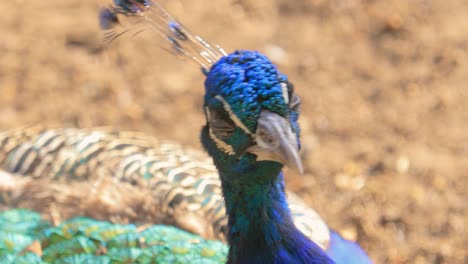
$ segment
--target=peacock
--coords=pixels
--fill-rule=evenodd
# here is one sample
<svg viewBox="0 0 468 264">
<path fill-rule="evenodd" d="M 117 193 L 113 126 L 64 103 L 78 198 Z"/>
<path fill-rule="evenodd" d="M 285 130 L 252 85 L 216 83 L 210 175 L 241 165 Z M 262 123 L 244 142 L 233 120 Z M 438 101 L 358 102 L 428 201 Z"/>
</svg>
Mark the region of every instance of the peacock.
<svg viewBox="0 0 468 264">
<path fill-rule="evenodd" d="M 204 103 L 206 122 L 201 131 L 201 141 L 212 162 L 199 152 L 185 149 L 176 144 L 162 142 L 137 133 L 126 133 L 109 130 L 51 129 L 35 128 L 3 131 L 0 135 L 0 164 L 6 170 L 2 196 L 0 202 L 21 204 L 22 198 L 44 199 L 48 197 L 38 189 L 58 183 L 65 186 L 74 182 L 99 181 L 107 177 L 135 186 L 148 189 L 159 216 L 172 225 L 146 225 L 118 224 L 81 217 L 67 220 L 56 225 L 45 221 L 35 212 L 18 209 L 4 211 L 0 216 L 0 263 L 372 263 L 363 250 L 356 244 L 340 237 L 336 232 L 329 230 L 318 215 L 298 198 L 285 192 L 283 165 L 303 172 L 299 154 L 300 144 L 300 128 L 298 124 L 300 100 L 292 84 L 265 55 L 255 51 L 241 50 L 228 54 L 219 46 L 212 46 L 186 29 L 168 12 L 157 3 L 147 0 L 114 0 L 114 6 L 101 10 L 100 17 L 101 26 L 106 32 L 106 39 L 110 41 L 129 31 L 139 32 L 142 28 L 149 28 L 162 36 L 176 52 L 198 63 L 206 77 Z M 128 26 L 121 22 L 121 18 L 138 21 Z"/>
</svg>

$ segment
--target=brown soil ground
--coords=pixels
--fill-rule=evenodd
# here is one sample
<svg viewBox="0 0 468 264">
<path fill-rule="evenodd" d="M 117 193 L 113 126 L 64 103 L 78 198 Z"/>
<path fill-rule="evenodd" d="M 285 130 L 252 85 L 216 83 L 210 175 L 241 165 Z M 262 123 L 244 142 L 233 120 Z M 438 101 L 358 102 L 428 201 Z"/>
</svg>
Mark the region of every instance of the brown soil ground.
<svg viewBox="0 0 468 264">
<path fill-rule="evenodd" d="M 326 219 L 328 223 L 347 237 L 358 240 L 377 263 L 468 263 L 467 207 L 468 165 L 468 5 L 465 0 L 334 1 L 312 0 L 240 0 L 165 1 L 165 6 L 179 17 L 192 30 L 214 43 L 220 43 L 229 51 L 236 49 L 257 49 L 269 55 L 292 80 L 303 99 L 302 127 L 306 176 L 289 175 L 288 187 L 298 193 Z M 160 39 L 149 32 L 133 38 L 124 37 L 109 45 L 104 45 L 98 28 L 97 11 L 101 4 L 97 0 L 39 1 L 16 0 L 0 2 L 0 128 L 9 128 L 37 124 L 80 127 L 109 126 L 124 130 L 136 130 L 199 148 L 198 131 L 204 119 L 202 111 L 203 77 L 196 66 L 188 60 L 179 60 L 160 48 Z"/>
</svg>

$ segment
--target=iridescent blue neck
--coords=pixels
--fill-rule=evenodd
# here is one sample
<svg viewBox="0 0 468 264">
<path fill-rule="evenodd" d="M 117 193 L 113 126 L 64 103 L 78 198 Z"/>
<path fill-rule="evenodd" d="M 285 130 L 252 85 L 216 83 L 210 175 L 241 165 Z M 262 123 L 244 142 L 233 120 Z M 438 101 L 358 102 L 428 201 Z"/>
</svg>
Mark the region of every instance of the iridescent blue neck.
<svg viewBox="0 0 468 264">
<path fill-rule="evenodd" d="M 219 163 L 215 157 L 214 159 L 220 173 L 227 211 L 229 219 L 228 228 L 229 226 L 228 240 L 230 247 L 228 263 L 333 263 L 320 248 L 306 237 L 294 226 L 285 196 L 283 176 L 280 164 L 275 162 L 255 162 L 255 158 L 248 157 L 240 160 L 223 159 Z"/>
</svg>

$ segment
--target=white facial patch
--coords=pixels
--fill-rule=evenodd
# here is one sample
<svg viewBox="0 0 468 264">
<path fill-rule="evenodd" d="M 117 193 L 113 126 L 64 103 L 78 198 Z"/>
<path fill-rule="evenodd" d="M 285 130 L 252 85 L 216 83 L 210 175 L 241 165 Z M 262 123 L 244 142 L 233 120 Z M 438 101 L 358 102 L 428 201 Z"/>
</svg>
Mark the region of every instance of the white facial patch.
<svg viewBox="0 0 468 264">
<path fill-rule="evenodd" d="M 281 82 L 282 94 L 284 100 L 286 104 L 289 104 L 289 100 L 288 89 L 287 84 L 283 82 Z"/>
</svg>

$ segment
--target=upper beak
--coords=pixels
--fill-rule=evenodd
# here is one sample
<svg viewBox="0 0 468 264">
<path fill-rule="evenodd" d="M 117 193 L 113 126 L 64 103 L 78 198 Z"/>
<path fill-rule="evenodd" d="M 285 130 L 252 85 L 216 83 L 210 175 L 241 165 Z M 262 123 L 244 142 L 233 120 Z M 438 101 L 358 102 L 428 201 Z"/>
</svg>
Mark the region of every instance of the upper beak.
<svg viewBox="0 0 468 264">
<path fill-rule="evenodd" d="M 256 155 L 258 161 L 275 161 L 296 170 L 302 174 L 303 172 L 303 167 L 299 153 L 299 149 L 295 133 L 292 130 L 289 121 L 285 118 L 275 113 L 265 110 L 263 110 L 260 115 L 255 136 L 256 144 L 246 150 L 248 152 Z"/>
</svg>

